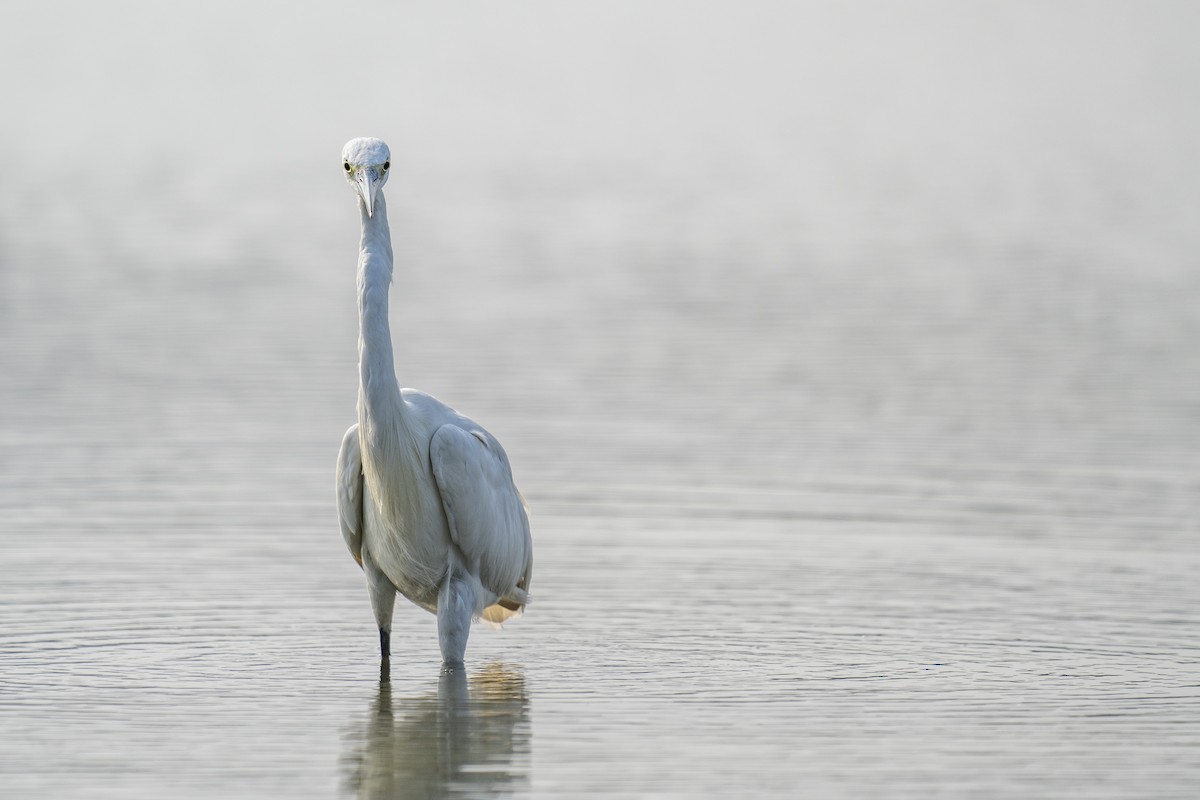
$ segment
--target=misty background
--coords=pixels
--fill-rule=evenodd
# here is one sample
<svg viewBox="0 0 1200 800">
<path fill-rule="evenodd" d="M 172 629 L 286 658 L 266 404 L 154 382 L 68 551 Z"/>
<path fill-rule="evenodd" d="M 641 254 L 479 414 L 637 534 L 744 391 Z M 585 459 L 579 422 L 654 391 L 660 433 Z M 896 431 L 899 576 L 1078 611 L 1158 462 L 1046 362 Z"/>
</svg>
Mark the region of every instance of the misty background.
<svg viewBox="0 0 1200 800">
<path fill-rule="evenodd" d="M 217 1 L 183 7 L 149 3 L 6 3 L 0 17 L 0 787 L 46 794 L 264 794 L 444 792 L 482 762 L 493 765 L 475 788 L 536 796 L 815 791 L 831 796 L 1029 793 L 1189 796 L 1200 776 L 1195 684 L 1200 442 L 1200 48 L 1200 7 L 1187 3 L 375 3 L 298 5 Z M 438 682 L 432 616 L 397 606 L 405 654 L 386 693 L 377 681 L 370 604 L 338 536 L 331 481 L 338 442 L 355 417 L 357 210 L 339 166 L 341 145 L 354 136 L 381 136 L 394 154 L 387 194 L 397 263 L 391 306 L 399 378 L 479 420 L 503 441 L 531 511 L 538 565 L 531 613 L 499 634 L 473 633 L 471 688 Z M 412 743 L 434 728 L 462 755 L 439 760 Z"/>
</svg>

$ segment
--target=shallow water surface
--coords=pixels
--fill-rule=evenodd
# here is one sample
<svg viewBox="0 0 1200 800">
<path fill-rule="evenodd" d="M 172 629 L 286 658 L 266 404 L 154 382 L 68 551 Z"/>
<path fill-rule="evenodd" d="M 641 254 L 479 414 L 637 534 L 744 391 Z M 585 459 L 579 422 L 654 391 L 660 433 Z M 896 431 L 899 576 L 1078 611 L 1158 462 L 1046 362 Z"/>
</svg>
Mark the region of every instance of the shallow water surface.
<svg viewBox="0 0 1200 800">
<path fill-rule="evenodd" d="M 383 93 L 329 37 L 339 13 L 292 19 L 285 37 L 273 18 L 216 2 L 177 26 L 133 2 L 130 13 L 159 37 L 100 18 L 81 32 L 36 24 L 0 33 L 0 75 L 22 113 L 0 135 L 0 794 L 13 797 L 1195 797 L 1200 790 L 1200 405 L 1200 296 L 1198 63 L 1189 10 L 935 5 L 903 14 L 882 3 L 865 13 L 766 3 L 678 6 L 532 4 L 530 19 L 482 3 L 461 17 L 438 7 L 374 8 L 398 46 L 377 51 Z M 400 377 L 478 419 L 504 442 L 531 510 L 537 565 L 529 613 L 500 630 L 475 626 L 464 672 L 441 673 L 433 616 L 398 603 L 390 668 L 382 677 L 367 593 L 336 529 L 332 465 L 355 404 L 354 204 L 335 157 L 346 138 L 385 135 L 395 156 L 388 196 L 397 260 L 392 319 Z M 60 152 L 77 147 L 73 164 L 28 155 Z"/>
</svg>

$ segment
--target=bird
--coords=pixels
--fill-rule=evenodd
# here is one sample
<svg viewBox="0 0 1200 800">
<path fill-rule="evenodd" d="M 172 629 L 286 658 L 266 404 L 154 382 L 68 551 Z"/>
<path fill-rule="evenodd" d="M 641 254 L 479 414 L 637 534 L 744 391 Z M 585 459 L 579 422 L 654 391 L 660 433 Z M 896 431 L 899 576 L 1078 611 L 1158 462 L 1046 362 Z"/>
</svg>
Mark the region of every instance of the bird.
<svg viewBox="0 0 1200 800">
<path fill-rule="evenodd" d="M 437 616 L 438 642 L 444 669 L 462 667 L 471 624 L 476 618 L 498 624 L 522 613 L 528 601 L 534 551 L 525 501 L 515 485 L 508 456 L 498 440 L 483 427 L 432 396 L 417 390 L 400 387 L 396 374 L 387 302 L 393 274 L 393 252 L 383 191 L 391 172 L 390 149 L 381 139 L 367 137 L 351 139 L 342 150 L 343 174 L 355 192 L 362 225 L 357 268 L 359 383 L 356 423 L 349 428 L 342 441 L 336 465 L 336 496 L 339 521 L 345 544 L 365 575 L 369 598 L 379 631 L 381 664 L 389 664 L 394 603 L 397 593 Z"/>
</svg>

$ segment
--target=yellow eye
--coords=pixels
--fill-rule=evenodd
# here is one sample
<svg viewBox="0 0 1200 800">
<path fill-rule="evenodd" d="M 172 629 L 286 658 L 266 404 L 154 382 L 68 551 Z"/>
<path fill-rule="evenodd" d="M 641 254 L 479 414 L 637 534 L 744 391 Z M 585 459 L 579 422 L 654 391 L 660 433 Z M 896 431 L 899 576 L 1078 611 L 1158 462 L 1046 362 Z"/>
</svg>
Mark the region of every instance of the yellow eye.
<svg viewBox="0 0 1200 800">
<path fill-rule="evenodd" d="M 385 161 L 384 165 L 383 163 L 383 168 L 385 171 L 389 169 L 390 165 L 390 161 Z"/>
<path fill-rule="evenodd" d="M 344 162 L 344 169 L 347 173 L 351 171 L 351 167 L 349 163 L 348 162 Z"/>
</svg>

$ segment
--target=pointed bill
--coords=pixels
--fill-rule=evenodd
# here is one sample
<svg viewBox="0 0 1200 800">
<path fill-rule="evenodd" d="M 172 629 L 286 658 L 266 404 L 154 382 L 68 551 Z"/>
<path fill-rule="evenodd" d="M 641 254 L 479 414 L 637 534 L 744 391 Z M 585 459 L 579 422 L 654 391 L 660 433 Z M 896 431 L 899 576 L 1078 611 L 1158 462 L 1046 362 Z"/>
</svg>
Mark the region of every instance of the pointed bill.
<svg viewBox="0 0 1200 800">
<path fill-rule="evenodd" d="M 378 188 L 378 184 L 374 177 L 373 169 L 365 166 L 358 169 L 355 176 L 357 190 L 364 203 L 367 212 L 369 217 L 373 217 L 373 211 L 375 195 Z"/>
</svg>

